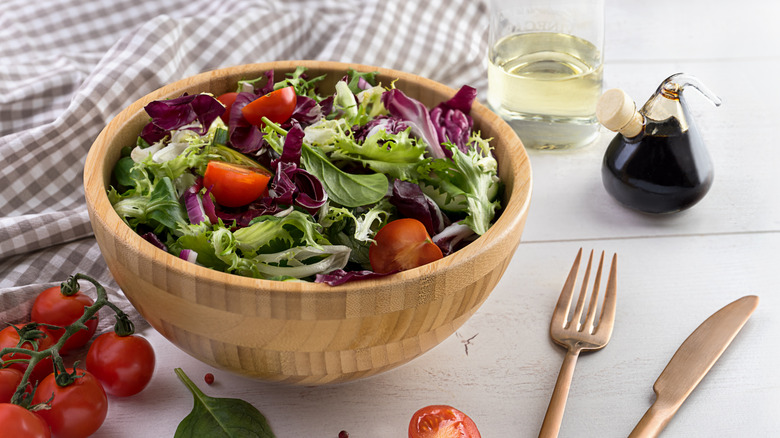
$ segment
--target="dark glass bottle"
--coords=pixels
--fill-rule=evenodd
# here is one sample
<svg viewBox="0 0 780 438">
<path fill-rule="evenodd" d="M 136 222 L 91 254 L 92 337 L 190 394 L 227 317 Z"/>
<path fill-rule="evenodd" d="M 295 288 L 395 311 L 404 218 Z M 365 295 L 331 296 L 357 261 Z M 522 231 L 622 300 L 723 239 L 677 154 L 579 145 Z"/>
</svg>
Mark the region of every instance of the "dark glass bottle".
<svg viewBox="0 0 780 438">
<path fill-rule="evenodd" d="M 647 213 L 671 213 L 686 209 L 697 203 L 706 195 L 713 181 L 713 166 L 705 145 L 689 114 L 682 93 L 685 86 L 692 85 L 719 106 L 720 100 L 693 77 L 683 74 L 677 74 L 666 79 L 641 109 L 636 111 L 634 103 L 621 90 L 608 90 L 600 100 L 598 114 L 601 122 L 606 128 L 619 132 L 607 147 L 602 165 L 602 181 L 608 193 L 625 206 Z"/>
</svg>

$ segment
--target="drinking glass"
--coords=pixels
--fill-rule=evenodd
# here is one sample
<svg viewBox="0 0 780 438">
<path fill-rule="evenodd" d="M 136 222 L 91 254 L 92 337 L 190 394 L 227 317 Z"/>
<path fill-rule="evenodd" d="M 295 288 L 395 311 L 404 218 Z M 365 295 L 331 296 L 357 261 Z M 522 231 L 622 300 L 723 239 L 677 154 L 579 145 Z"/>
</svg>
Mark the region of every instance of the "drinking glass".
<svg viewBox="0 0 780 438">
<path fill-rule="evenodd" d="M 488 105 L 513 127 L 527 148 L 540 149 L 570 149 L 582 147 L 591 143 L 598 137 L 599 126 L 595 113 L 597 101 L 602 92 L 604 27 L 604 0 L 492 0 L 490 4 L 490 16 L 488 62 Z"/>
</svg>

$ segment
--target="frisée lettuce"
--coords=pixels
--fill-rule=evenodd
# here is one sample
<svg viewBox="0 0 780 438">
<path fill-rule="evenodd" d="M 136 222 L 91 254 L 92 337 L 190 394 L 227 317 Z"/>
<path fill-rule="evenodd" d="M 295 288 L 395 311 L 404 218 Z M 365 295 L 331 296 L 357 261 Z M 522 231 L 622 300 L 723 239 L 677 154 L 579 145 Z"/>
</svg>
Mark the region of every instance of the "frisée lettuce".
<svg viewBox="0 0 780 438">
<path fill-rule="evenodd" d="M 431 109 L 392 86 L 378 83 L 376 73 L 349 71 L 336 83 L 333 95 L 322 95 L 318 87 L 324 76 L 310 78 L 303 67 L 278 79 L 272 70 L 257 78 L 238 81 L 229 113 L 219 96 L 202 93 L 149 103 L 145 109 L 150 118 L 134 145 L 127 146 L 115 166 L 108 196 L 115 210 L 129 226 L 154 245 L 181 258 L 217 270 L 250 277 L 287 281 L 318 281 L 333 285 L 382 275 L 372 271 L 368 253 L 377 231 L 394 219 L 409 217 L 420 221 L 446 256 L 486 232 L 502 208 L 499 199 L 501 184 L 489 141 L 474 130 L 469 111 L 477 91 L 465 85 L 449 100 Z M 262 196 L 241 207 L 222 206 L 204 181 L 211 161 L 221 161 L 272 175 Z M 289 120 L 277 124 L 264 117 L 262 124 L 252 124 L 243 118 L 242 108 L 255 100 L 286 87 L 294 88 L 297 99 Z"/>
</svg>

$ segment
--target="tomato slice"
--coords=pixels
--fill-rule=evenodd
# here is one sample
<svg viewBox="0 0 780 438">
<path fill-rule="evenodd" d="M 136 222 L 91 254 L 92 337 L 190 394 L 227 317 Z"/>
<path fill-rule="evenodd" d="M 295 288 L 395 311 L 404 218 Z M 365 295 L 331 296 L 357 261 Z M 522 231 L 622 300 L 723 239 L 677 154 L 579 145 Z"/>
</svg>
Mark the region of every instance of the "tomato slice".
<svg viewBox="0 0 780 438">
<path fill-rule="evenodd" d="M 235 101 L 238 94 L 237 92 L 229 92 L 221 95 L 217 97 L 217 100 L 225 106 L 225 112 L 220 116 L 224 123 L 227 124 L 229 123 L 230 113 L 232 106 Z"/>
<path fill-rule="evenodd" d="M 450 406 L 442 405 L 433 405 L 422 408 L 413 414 L 409 425 L 408 438 L 482 438 L 474 421 L 464 413 Z"/>
<path fill-rule="evenodd" d="M 204 177 L 204 187 L 210 189 L 217 203 L 227 207 L 238 207 L 247 205 L 261 196 L 268 194 L 268 183 L 273 175 L 263 169 L 219 161 L 209 161 Z"/>
<path fill-rule="evenodd" d="M 411 218 L 404 218 L 391 221 L 379 230 L 374 238 L 375 242 L 369 247 L 369 258 L 373 271 L 380 273 L 389 273 L 394 271 L 411 269 L 440 259 L 444 256 L 438 246 L 432 242 L 422 222 Z"/>
<path fill-rule="evenodd" d="M 288 86 L 271 92 L 256 99 L 244 106 L 241 110 L 244 117 L 247 121 L 254 125 L 262 125 L 262 117 L 266 117 L 271 121 L 275 123 L 284 123 L 291 117 L 295 109 L 297 101 L 297 96 L 294 87 Z"/>
</svg>

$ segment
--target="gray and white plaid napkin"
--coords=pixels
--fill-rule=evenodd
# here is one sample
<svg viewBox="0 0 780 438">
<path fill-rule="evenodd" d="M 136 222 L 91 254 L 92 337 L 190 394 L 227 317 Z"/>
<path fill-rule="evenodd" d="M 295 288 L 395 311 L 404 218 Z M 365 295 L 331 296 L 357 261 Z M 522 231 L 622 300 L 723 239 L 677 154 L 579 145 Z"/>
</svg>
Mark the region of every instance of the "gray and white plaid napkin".
<svg viewBox="0 0 780 438">
<path fill-rule="evenodd" d="M 466 83 L 482 91 L 486 85 L 486 60 L 487 5 L 475 0 L 242 0 L 51 0 L 46 2 L 4 0 L 0 16 L 0 324 L 25 321 L 36 294 L 78 272 L 89 274 L 105 285 L 115 302 L 140 321 L 109 274 L 93 236 L 85 206 L 81 175 L 87 151 L 103 127 L 122 109 L 144 95 L 163 85 L 201 72 L 234 65 L 290 59 L 316 59 L 369 64 L 411 72 L 458 88 Z M 101 326 L 104 330 L 112 321 L 103 320 Z"/>
</svg>

